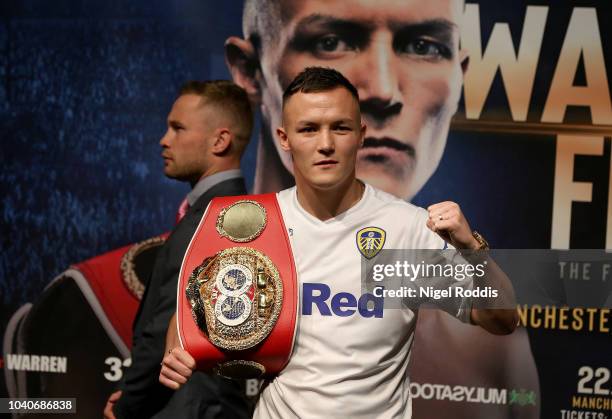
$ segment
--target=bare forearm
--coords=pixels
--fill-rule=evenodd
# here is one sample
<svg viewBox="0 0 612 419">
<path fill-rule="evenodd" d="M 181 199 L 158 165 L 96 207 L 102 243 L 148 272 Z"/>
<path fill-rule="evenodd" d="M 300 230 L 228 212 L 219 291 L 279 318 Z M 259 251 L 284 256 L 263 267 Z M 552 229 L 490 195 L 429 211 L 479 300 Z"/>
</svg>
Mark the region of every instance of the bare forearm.
<svg viewBox="0 0 612 419">
<path fill-rule="evenodd" d="M 518 323 L 518 314 L 516 310 L 516 301 L 513 287 L 508 277 L 494 261 L 487 255 L 483 257 L 487 265 L 486 274 L 483 278 L 479 278 L 475 280 L 475 285 L 481 287 L 490 287 L 498 292 L 498 297 L 481 301 L 478 307 L 473 308 L 471 314 L 471 319 L 473 323 L 482 327 L 491 333 L 496 334 L 509 334 L 514 331 Z"/>
</svg>

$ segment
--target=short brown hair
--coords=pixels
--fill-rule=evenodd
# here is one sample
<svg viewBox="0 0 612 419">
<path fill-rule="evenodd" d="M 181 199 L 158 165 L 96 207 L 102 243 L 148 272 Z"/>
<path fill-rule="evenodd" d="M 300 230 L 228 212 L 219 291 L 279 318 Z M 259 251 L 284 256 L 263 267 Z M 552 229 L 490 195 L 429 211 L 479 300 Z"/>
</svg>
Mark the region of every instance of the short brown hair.
<svg viewBox="0 0 612 419">
<path fill-rule="evenodd" d="M 179 89 L 179 96 L 190 94 L 198 95 L 203 99 L 203 103 L 213 105 L 223 109 L 231 122 L 234 135 L 237 137 L 241 153 L 246 146 L 250 138 L 253 125 L 253 112 L 247 94 L 244 89 L 232 82 L 227 80 L 212 80 L 210 81 L 188 81 Z"/>
<path fill-rule="evenodd" d="M 358 103 L 359 101 L 358 90 L 338 71 L 330 68 L 320 67 L 307 67 L 297 75 L 285 90 L 283 94 L 283 106 L 291 96 L 299 92 L 306 93 L 314 93 L 331 91 L 339 87 L 343 88 L 349 91 Z"/>
</svg>

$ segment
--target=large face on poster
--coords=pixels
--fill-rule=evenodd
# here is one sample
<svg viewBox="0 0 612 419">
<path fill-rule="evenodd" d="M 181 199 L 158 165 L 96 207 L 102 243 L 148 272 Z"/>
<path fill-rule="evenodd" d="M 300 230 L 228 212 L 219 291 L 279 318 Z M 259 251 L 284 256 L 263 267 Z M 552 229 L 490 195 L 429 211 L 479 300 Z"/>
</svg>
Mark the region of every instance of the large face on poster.
<svg viewBox="0 0 612 419">
<path fill-rule="evenodd" d="M 357 175 L 367 182 L 403 198 L 411 198 L 424 184 L 436 169 L 443 152 L 451 118 L 456 111 L 461 92 L 463 55 L 459 52 L 459 36 L 463 2 L 459 0 L 371 0 L 332 2 L 320 0 L 254 1 L 247 1 L 244 17 L 245 39 L 230 38 L 227 45 L 228 59 L 235 80 L 249 90 L 261 106 L 265 124 L 262 141 L 274 144 L 279 156 L 266 156 L 266 162 L 280 163 L 291 172 L 292 164 L 289 154 L 281 149 L 273 136 L 274 129 L 281 125 L 281 98 L 283 90 L 302 69 L 309 66 L 333 67 L 343 73 L 358 89 L 363 118 L 368 127 L 365 143 L 358 155 Z M 276 183 L 275 172 L 266 171 L 265 179 L 260 179 L 260 188 L 267 191 Z M 267 147 L 267 153 L 275 148 Z"/>
</svg>

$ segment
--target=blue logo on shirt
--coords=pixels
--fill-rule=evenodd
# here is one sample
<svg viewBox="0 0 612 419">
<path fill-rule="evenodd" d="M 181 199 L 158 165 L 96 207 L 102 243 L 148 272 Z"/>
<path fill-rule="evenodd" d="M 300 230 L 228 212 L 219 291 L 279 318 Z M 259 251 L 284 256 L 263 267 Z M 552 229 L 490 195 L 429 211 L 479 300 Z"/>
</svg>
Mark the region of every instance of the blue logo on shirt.
<svg viewBox="0 0 612 419">
<path fill-rule="evenodd" d="M 363 318 L 370 318 L 372 317 L 383 318 L 383 297 L 377 297 L 368 293 L 364 294 L 358 298 L 347 292 L 340 292 L 332 296 L 330 288 L 326 284 L 318 283 L 303 283 L 302 312 L 303 315 L 312 315 L 315 306 L 321 316 L 330 316 L 334 315 L 342 317 L 353 316 L 357 311 Z M 328 304 L 328 302 L 331 295 L 331 300 Z"/>
</svg>

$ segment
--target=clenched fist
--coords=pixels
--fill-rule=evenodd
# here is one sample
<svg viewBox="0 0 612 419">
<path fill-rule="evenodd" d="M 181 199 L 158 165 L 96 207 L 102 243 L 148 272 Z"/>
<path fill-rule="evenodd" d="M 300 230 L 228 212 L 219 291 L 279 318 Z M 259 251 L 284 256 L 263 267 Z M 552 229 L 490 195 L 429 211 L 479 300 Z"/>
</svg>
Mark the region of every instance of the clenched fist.
<svg viewBox="0 0 612 419">
<path fill-rule="evenodd" d="M 427 222 L 427 227 L 436 233 L 447 242 L 458 249 L 465 249 L 476 250 L 480 248 L 480 244 L 474 237 L 471 229 L 458 204 L 451 201 L 446 201 L 441 203 L 433 204 L 427 208 L 429 215 Z"/>
</svg>

